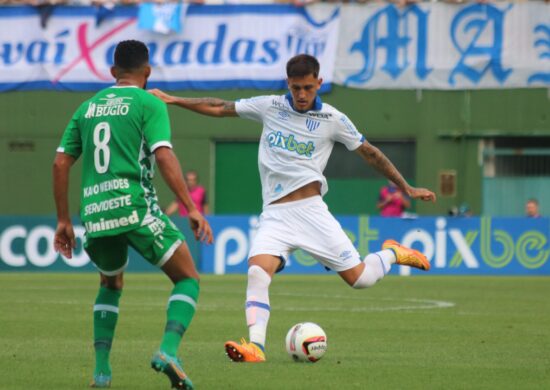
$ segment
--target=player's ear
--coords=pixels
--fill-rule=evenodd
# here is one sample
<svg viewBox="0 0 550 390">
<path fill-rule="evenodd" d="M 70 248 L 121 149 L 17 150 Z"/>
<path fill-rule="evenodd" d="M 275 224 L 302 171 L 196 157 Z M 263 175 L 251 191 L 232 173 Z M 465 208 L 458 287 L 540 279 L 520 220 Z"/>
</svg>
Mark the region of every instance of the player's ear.
<svg viewBox="0 0 550 390">
<path fill-rule="evenodd" d="M 110 68 L 110 72 L 113 77 L 113 78 L 117 79 L 117 70 L 115 66 L 113 66 Z"/>
<path fill-rule="evenodd" d="M 320 88 L 322 84 L 323 80 L 322 78 L 318 78 L 318 83 L 317 87 L 319 87 L 316 89 L 320 89 Z"/>
<path fill-rule="evenodd" d="M 144 76 L 147 78 L 149 78 L 150 75 L 152 70 L 150 65 L 146 65 L 144 69 Z"/>
</svg>

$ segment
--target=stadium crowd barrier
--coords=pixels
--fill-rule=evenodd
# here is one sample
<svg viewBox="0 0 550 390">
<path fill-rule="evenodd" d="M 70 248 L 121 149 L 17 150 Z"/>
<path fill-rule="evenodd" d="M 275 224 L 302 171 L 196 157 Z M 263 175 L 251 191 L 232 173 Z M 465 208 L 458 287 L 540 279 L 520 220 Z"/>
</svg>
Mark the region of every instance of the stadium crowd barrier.
<svg viewBox="0 0 550 390">
<path fill-rule="evenodd" d="M 469 3 L 498 3 L 506 0 L 493 1 L 479 0 L 388 0 L 384 1 L 378 0 L 184 0 L 186 1 L 178 0 L 0 0 L 0 5 L 29 5 L 33 6 L 54 5 L 89 6 L 136 5 L 142 3 L 155 3 L 159 4 L 170 3 L 178 3 L 207 4 L 211 5 L 220 4 L 263 4 L 286 3 L 293 4 L 297 6 L 304 6 L 315 3 L 355 3 L 359 4 L 376 3 L 393 3 L 402 6 L 418 3 L 439 1 L 439 2 L 460 4 Z M 550 0 L 528 0 L 531 1 L 541 1 L 550 2 Z M 517 2 L 522 2 L 525 0 L 514 0 Z"/>
<path fill-rule="evenodd" d="M 384 239 L 393 238 L 407 245 L 423 251 L 431 261 L 432 269 L 429 274 L 442 275 L 550 275 L 549 255 L 550 219 L 471 217 L 467 218 L 447 217 L 421 217 L 409 219 L 360 216 L 339 216 L 338 220 L 362 255 L 379 250 Z M 51 217 L 0 217 L 0 271 L 80 271 L 89 272 L 95 270 L 82 248 L 83 227 L 77 225 L 75 229 L 78 243 L 73 259 L 65 259 L 54 251 L 53 242 L 56 220 Z M 186 220 L 181 218 L 174 218 L 175 222 L 188 238 L 188 243 L 202 273 L 225 274 L 246 274 L 248 249 L 257 229 L 258 217 L 254 215 L 236 216 L 209 216 L 208 219 L 214 231 L 215 243 L 211 245 L 198 244 L 194 239 Z M 328 272 L 304 251 L 297 251 L 287 260 L 285 273 L 300 274 L 323 274 Z M 144 272 L 155 271 L 152 266 L 131 250 L 128 271 Z M 396 275 L 425 274 L 407 267 L 394 267 L 391 272 Z"/>
</svg>

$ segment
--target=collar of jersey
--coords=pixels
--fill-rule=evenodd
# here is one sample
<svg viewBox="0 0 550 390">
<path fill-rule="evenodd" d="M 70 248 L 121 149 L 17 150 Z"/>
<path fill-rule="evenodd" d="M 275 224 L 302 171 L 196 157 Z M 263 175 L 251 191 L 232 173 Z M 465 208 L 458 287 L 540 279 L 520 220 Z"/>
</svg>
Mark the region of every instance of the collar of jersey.
<svg viewBox="0 0 550 390">
<path fill-rule="evenodd" d="M 138 86 L 132 85 L 118 85 L 114 84 L 116 85 L 111 86 L 111 88 L 139 88 Z"/>
<path fill-rule="evenodd" d="M 303 114 L 307 113 L 309 111 L 320 111 L 322 108 L 322 101 L 319 96 L 316 96 L 313 107 L 311 110 L 301 111 L 296 110 L 293 105 L 293 101 L 291 93 L 287 93 L 285 96 L 290 106 L 295 112 Z"/>
</svg>

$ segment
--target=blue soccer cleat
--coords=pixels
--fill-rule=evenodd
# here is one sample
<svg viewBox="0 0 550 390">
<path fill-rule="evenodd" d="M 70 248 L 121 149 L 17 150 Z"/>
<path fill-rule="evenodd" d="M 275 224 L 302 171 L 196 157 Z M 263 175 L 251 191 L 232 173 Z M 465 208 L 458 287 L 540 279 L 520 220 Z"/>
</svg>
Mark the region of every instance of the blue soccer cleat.
<svg viewBox="0 0 550 390">
<path fill-rule="evenodd" d="M 97 374 L 94 374 L 93 380 L 90 384 L 91 389 L 92 388 L 109 388 L 111 385 L 112 376 L 101 373 Z"/>
<path fill-rule="evenodd" d="M 159 350 L 153 357 L 151 361 L 151 366 L 155 371 L 164 373 L 170 379 L 172 388 L 179 390 L 193 390 L 194 388 L 191 381 L 183 370 L 181 362 L 177 357 L 171 356 Z"/>
</svg>

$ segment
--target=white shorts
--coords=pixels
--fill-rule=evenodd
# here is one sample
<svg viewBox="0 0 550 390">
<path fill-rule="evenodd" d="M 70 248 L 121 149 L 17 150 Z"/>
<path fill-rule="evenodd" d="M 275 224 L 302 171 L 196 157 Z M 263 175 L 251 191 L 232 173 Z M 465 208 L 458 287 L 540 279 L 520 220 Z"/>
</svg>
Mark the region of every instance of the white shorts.
<svg viewBox="0 0 550 390">
<path fill-rule="evenodd" d="M 295 249 L 301 249 L 309 253 L 324 266 L 338 272 L 344 271 L 354 267 L 361 263 L 360 255 L 337 221 L 328 210 L 327 206 L 319 195 L 296 201 L 269 205 L 265 207 L 260 217 L 259 225 L 249 253 L 249 258 L 257 255 L 266 254 L 282 257 L 285 262 Z"/>
</svg>

